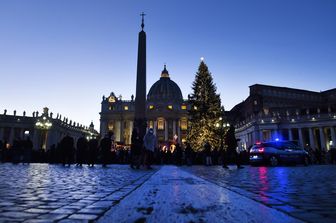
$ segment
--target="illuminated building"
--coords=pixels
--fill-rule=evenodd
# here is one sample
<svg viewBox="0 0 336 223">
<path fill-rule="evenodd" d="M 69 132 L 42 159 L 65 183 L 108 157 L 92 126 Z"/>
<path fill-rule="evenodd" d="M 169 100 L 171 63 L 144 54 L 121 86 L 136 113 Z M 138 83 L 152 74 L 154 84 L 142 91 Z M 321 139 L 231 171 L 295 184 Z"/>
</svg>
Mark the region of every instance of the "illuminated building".
<svg viewBox="0 0 336 223">
<path fill-rule="evenodd" d="M 336 89 L 333 89 L 321 92 L 316 92 L 291 88 L 270 86 L 257 84 L 250 86 L 250 94 L 247 99 L 233 108 L 229 113 L 232 120 L 235 124 L 236 130 L 236 137 L 240 139 L 240 146 L 246 149 L 258 141 L 279 140 L 291 140 L 296 141 L 303 147 L 317 148 L 327 150 L 336 145 L 336 137 L 335 133 L 336 121 Z"/>
<path fill-rule="evenodd" d="M 19 140 L 26 139 L 28 136 L 33 143 L 33 149 L 38 150 L 48 150 L 53 145 L 57 145 L 64 136 L 68 135 L 74 138 L 75 142 L 76 142 L 78 138 L 84 135 L 89 139 L 89 138 L 98 136 L 98 132 L 94 130 L 93 122 L 89 127 L 86 127 L 70 120 L 58 114 L 55 118 L 52 112 L 49 113 L 48 108 L 44 108 L 43 112 L 40 116 L 38 112 L 33 112 L 33 116 L 27 116 L 25 111 L 22 116 L 17 115 L 16 111 L 14 111 L 13 115 L 8 114 L 6 109 L 4 113 L 0 115 L 0 140 L 8 145 L 6 146 L 10 148 L 14 140 Z"/>
<path fill-rule="evenodd" d="M 163 72 L 162 70 L 160 79 L 152 85 L 147 95 L 146 108 L 147 124 L 147 128 L 153 128 L 154 132 L 157 136 L 160 143 L 171 141 L 173 141 L 176 135 L 179 142 L 183 141 L 186 137 L 188 124 L 188 109 L 189 105 L 187 100 L 183 99 L 181 91 L 177 84 L 171 80 L 165 65 Z M 112 130 L 115 135 L 116 142 L 120 142 L 124 144 L 130 144 L 132 129 L 133 131 L 134 110 L 135 104 L 134 97 L 130 100 L 123 100 L 117 97 L 112 93 L 107 97 L 103 97 L 102 103 L 100 133 L 103 135 Z"/>
</svg>

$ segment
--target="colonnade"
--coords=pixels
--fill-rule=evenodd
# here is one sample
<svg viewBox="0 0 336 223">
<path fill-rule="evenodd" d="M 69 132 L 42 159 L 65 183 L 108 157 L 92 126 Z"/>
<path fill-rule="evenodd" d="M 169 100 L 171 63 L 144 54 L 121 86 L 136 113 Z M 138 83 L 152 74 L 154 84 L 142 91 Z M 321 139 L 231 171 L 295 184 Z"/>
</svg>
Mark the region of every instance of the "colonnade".
<svg viewBox="0 0 336 223">
<path fill-rule="evenodd" d="M 122 119 L 120 120 L 112 120 L 108 122 L 102 122 L 101 130 L 102 136 L 110 131 L 113 131 L 115 137 L 115 141 L 118 142 L 123 142 L 126 144 L 130 144 L 131 142 L 131 136 L 133 129 L 133 120 L 128 120 Z M 164 136 L 163 137 L 164 141 L 167 141 L 172 140 L 175 135 L 177 136 L 180 143 L 181 143 L 182 132 L 181 128 L 181 124 L 179 119 L 164 119 L 164 124 L 163 129 L 159 129 L 158 126 L 158 120 L 156 119 L 153 120 L 151 119 L 148 120 L 147 129 L 150 127 L 154 127 L 153 128 L 155 136 L 159 134 Z M 151 121 L 152 125 L 153 126 L 149 126 Z"/>
</svg>

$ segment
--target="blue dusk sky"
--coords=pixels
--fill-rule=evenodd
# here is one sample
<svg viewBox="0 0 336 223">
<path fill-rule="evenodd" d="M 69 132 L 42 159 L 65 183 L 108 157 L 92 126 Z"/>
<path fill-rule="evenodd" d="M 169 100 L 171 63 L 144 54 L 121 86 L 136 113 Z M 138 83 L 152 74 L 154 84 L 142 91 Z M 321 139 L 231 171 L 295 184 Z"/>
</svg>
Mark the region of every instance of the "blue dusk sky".
<svg viewBox="0 0 336 223">
<path fill-rule="evenodd" d="M 41 111 L 46 105 L 54 114 L 59 113 L 74 121 L 88 126 L 93 119 L 96 129 L 99 129 L 99 115 L 102 96 L 107 96 L 113 91 L 117 96 L 122 95 L 122 99 L 130 99 L 135 90 L 138 34 L 140 30 L 141 18 L 139 14 L 143 11 L 147 14 L 145 18 L 145 30 L 147 34 L 147 92 L 152 84 L 159 79 L 165 62 L 171 78 L 179 85 L 185 99 L 190 92 L 201 57 L 204 57 L 221 97 L 224 108 L 228 110 L 248 97 L 249 86 L 257 83 L 318 91 L 323 91 L 336 87 L 336 0 L 330 0 L 191 0 L 171 0 L 167 1 L 151 0 L 0 0 L 0 112 L 7 108 L 9 115 L 15 110 L 21 115 L 24 110 L 30 115 L 34 111 Z"/>
</svg>

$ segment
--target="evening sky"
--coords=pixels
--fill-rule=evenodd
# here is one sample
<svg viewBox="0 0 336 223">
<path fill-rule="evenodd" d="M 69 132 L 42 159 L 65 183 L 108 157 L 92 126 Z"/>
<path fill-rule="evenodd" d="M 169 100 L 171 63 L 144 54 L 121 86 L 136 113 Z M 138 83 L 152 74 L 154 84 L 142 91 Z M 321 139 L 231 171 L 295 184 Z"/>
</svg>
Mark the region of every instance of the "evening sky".
<svg viewBox="0 0 336 223">
<path fill-rule="evenodd" d="M 0 112 L 7 108 L 9 115 L 15 110 L 21 115 L 24 110 L 30 115 L 34 111 L 41 111 L 46 105 L 54 114 L 59 113 L 74 121 L 87 125 L 93 120 L 96 128 L 99 129 L 99 115 L 102 96 L 107 96 L 113 91 L 116 95 L 129 100 L 135 92 L 137 44 L 141 21 L 140 12 L 145 11 L 145 30 L 147 34 L 147 92 L 152 84 L 158 80 L 165 62 L 172 79 L 180 86 L 184 99 L 191 92 L 191 88 L 201 57 L 204 57 L 221 97 L 225 109 L 229 110 L 248 96 L 249 86 L 257 83 L 318 91 L 323 91 L 336 87 L 336 1 L 332 0 L 203 0 L 171 0 L 167 1 L 155 0 L 48 0 L 0 0 Z"/>
</svg>

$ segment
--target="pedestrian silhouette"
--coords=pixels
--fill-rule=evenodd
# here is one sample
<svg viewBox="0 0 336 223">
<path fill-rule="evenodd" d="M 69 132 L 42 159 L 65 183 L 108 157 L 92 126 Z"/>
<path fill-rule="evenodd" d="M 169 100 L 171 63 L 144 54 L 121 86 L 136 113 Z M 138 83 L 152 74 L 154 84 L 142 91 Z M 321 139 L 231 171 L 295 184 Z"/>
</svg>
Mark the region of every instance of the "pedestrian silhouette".
<svg viewBox="0 0 336 223">
<path fill-rule="evenodd" d="M 235 130 L 233 126 L 232 124 L 225 136 L 225 142 L 227 146 L 226 151 L 225 149 L 221 152 L 223 152 L 223 168 L 229 169 L 228 168 L 228 163 L 230 159 L 236 163 L 238 169 L 239 169 L 243 168 L 240 163 L 240 159 L 239 155 L 237 151 L 237 140 L 235 136 Z"/>
<path fill-rule="evenodd" d="M 69 167 L 73 161 L 74 151 L 74 140 L 71 136 L 67 135 L 62 139 L 62 140 L 60 144 L 62 152 L 62 162 L 64 167 L 67 163 Z"/>
<path fill-rule="evenodd" d="M 134 166 L 138 169 L 139 169 L 141 162 L 141 154 L 143 146 L 143 138 L 142 140 L 139 136 L 139 133 L 137 128 L 134 128 L 132 132 L 131 141 L 131 151 L 130 166 L 133 170 Z"/>
<path fill-rule="evenodd" d="M 144 137 L 144 149 L 145 147 L 144 156 L 144 164 L 147 168 L 148 169 L 152 169 L 151 164 L 152 164 L 153 154 L 157 145 L 157 139 L 153 132 L 153 130 L 151 127 L 147 132 L 145 136 Z"/>
<path fill-rule="evenodd" d="M 93 138 L 89 140 L 88 145 L 89 149 L 88 158 L 88 162 L 89 166 L 92 166 L 93 167 L 97 160 L 98 152 L 98 140 L 95 138 Z"/>
<path fill-rule="evenodd" d="M 102 164 L 103 167 L 106 167 L 109 159 L 109 157 L 111 153 L 112 143 L 112 139 L 113 133 L 111 132 L 107 134 L 106 133 L 103 139 L 101 140 L 100 145 L 100 152 Z"/>
<path fill-rule="evenodd" d="M 86 160 L 86 158 L 88 150 L 88 142 L 84 135 L 77 140 L 77 145 L 76 156 L 77 166 L 82 166 L 82 165 Z"/>
</svg>

